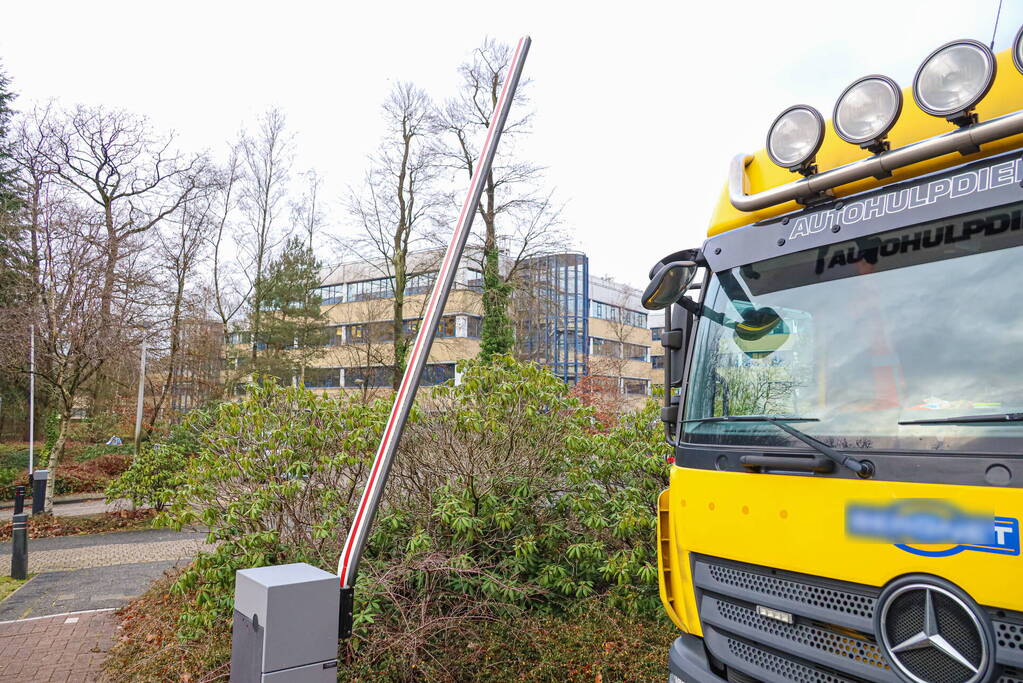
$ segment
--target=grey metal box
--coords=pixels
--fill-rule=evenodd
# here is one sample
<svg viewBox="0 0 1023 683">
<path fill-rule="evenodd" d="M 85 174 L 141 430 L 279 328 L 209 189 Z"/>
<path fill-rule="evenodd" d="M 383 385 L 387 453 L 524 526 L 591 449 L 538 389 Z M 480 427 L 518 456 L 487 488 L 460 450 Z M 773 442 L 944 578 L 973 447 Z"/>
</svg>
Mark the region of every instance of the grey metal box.
<svg viewBox="0 0 1023 683">
<path fill-rule="evenodd" d="M 244 636 L 249 652 L 247 659 L 254 655 L 259 662 L 260 673 L 264 675 L 304 666 L 301 680 L 321 680 L 307 677 L 314 672 L 307 668 L 313 665 L 331 681 L 336 675 L 336 668 L 324 669 L 324 665 L 336 662 L 338 642 L 339 576 L 304 563 L 296 563 L 237 571 L 235 589 L 236 639 L 244 634 L 239 633 L 239 616 L 255 625 Z M 232 680 L 242 680 L 232 675 Z"/>
</svg>

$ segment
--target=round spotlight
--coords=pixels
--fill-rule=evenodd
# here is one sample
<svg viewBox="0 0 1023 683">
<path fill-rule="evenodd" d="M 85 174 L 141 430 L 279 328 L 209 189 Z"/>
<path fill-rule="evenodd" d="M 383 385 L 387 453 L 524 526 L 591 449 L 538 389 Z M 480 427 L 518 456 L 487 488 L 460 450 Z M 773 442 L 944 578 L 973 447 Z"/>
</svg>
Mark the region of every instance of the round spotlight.
<svg viewBox="0 0 1023 683">
<path fill-rule="evenodd" d="M 971 121 L 970 111 L 989 91 L 996 72 L 996 62 L 990 49 L 982 43 L 972 40 L 959 40 L 947 44 L 932 52 L 917 70 L 913 84 L 914 99 L 920 108 L 928 114 L 943 117 L 961 124 Z"/>
<path fill-rule="evenodd" d="M 871 75 L 859 79 L 845 89 L 837 101 L 833 115 L 833 125 L 838 136 L 847 142 L 880 151 L 883 147 L 882 140 L 892 128 L 900 115 L 903 103 L 901 90 L 893 80 L 885 76 Z"/>
<path fill-rule="evenodd" d="M 1023 26 L 1017 33 L 1013 43 L 1013 58 L 1016 68 L 1023 74 Z"/>
<path fill-rule="evenodd" d="M 823 140 L 825 130 L 823 117 L 816 109 L 807 105 L 796 105 L 785 110 L 775 119 L 768 132 L 766 148 L 770 158 L 777 165 L 793 171 L 807 172 Z"/>
</svg>

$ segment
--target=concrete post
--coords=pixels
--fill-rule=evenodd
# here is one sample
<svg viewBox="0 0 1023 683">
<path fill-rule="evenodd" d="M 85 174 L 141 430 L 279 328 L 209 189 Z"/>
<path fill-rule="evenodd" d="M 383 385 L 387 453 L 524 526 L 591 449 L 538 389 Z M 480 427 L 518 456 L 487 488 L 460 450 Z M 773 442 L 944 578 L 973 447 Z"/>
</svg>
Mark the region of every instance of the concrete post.
<svg viewBox="0 0 1023 683">
<path fill-rule="evenodd" d="M 32 507 L 32 514 L 34 515 L 43 513 L 45 504 L 45 498 L 47 482 L 49 475 L 48 470 L 44 469 L 38 469 L 34 471 L 32 479 L 33 494 Z"/>
<path fill-rule="evenodd" d="M 27 578 L 28 557 L 27 538 L 27 525 L 28 515 L 24 513 L 13 515 L 11 579 L 23 580 Z"/>
<path fill-rule="evenodd" d="M 14 486 L 15 493 L 14 500 L 14 514 L 17 515 L 23 513 L 24 509 L 25 490 L 26 486 Z"/>
</svg>

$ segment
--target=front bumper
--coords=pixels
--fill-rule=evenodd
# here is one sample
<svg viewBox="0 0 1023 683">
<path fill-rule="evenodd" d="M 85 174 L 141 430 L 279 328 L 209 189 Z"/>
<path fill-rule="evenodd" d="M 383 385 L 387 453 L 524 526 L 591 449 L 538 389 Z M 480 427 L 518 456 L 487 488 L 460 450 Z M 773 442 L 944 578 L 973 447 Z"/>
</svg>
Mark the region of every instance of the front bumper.
<svg viewBox="0 0 1023 683">
<path fill-rule="evenodd" d="M 716 674 L 712 669 L 701 638 L 691 635 L 684 635 L 677 638 L 673 643 L 669 653 L 668 661 L 670 674 L 685 683 L 724 683 L 725 679 Z M 676 683 L 674 678 L 671 683 Z"/>
<path fill-rule="evenodd" d="M 688 635 L 675 639 L 669 654 L 670 675 L 685 682 L 723 682 L 727 677 L 775 683 L 865 683 L 900 683 L 901 679 L 889 665 L 874 637 L 874 620 L 879 590 L 873 587 L 837 581 L 704 556 L 696 556 L 693 573 L 703 637 Z M 1023 614 L 988 608 L 994 633 L 994 667 L 991 683 L 1023 683 Z M 755 607 L 761 605 L 790 615 L 789 623 L 763 615 Z"/>
</svg>

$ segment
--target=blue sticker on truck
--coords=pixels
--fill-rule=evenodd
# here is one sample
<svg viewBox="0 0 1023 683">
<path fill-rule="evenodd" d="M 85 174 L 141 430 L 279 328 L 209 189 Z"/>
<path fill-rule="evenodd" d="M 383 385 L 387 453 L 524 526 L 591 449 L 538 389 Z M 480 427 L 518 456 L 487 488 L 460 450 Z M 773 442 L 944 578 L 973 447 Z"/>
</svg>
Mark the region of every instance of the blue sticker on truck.
<svg viewBox="0 0 1023 683">
<path fill-rule="evenodd" d="M 851 538 L 892 544 L 903 551 L 926 557 L 948 557 L 968 551 L 1019 556 L 1021 551 L 1020 524 L 1017 518 L 992 516 L 963 510 L 947 500 L 918 499 L 896 501 L 888 504 L 866 503 L 850 503 L 846 510 L 846 533 Z"/>
<path fill-rule="evenodd" d="M 965 551 L 971 551 L 991 553 L 1003 555 L 1017 556 L 1021 555 L 1020 524 L 1018 519 L 1006 517 L 995 517 L 993 521 L 993 544 L 960 544 L 947 548 L 938 550 L 921 548 L 905 544 L 894 544 L 897 548 L 916 555 L 931 557 L 946 557 L 956 555 Z"/>
</svg>

